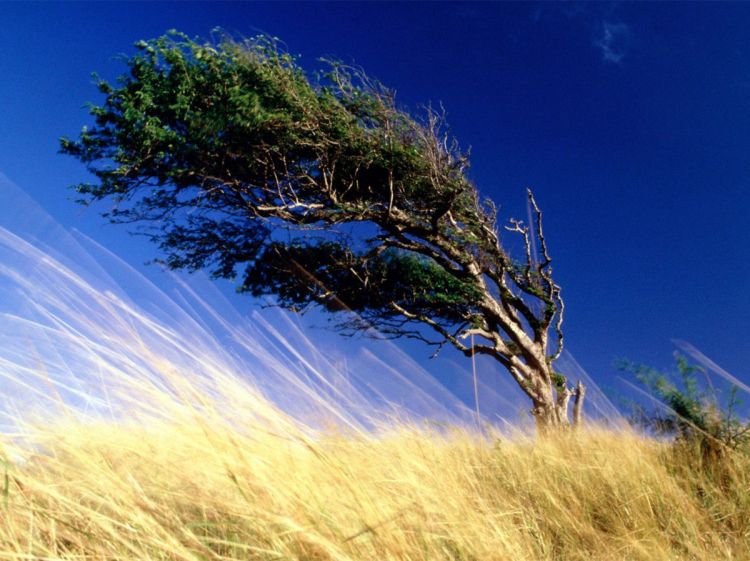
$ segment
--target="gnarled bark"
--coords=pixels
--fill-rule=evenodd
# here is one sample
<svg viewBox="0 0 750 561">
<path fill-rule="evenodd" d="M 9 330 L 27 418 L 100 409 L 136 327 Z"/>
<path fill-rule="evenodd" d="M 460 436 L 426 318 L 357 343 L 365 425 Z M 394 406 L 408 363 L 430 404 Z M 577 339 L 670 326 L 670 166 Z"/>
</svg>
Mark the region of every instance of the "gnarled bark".
<svg viewBox="0 0 750 561">
<path fill-rule="evenodd" d="M 557 430 L 571 428 L 575 429 L 580 427 L 583 421 L 582 414 L 586 388 L 579 379 L 575 388 L 565 386 L 556 388 L 554 398 L 552 390 L 541 399 L 535 400 L 532 412 L 535 419 L 538 434 L 547 434 Z M 574 401 L 572 421 L 569 414 L 569 408 L 571 397 Z"/>
</svg>

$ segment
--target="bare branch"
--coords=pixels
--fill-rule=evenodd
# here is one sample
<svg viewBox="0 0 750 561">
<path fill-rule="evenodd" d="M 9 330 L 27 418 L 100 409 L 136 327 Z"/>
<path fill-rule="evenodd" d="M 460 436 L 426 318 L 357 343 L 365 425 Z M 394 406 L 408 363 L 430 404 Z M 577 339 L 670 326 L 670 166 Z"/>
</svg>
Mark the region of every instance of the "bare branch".
<svg viewBox="0 0 750 561">
<path fill-rule="evenodd" d="M 509 364 L 509 361 L 504 357 L 499 356 L 494 348 L 484 345 L 480 345 L 466 346 L 453 334 L 446 329 L 433 319 L 421 314 L 414 313 L 407 310 L 395 302 L 391 302 L 391 307 L 396 311 L 404 316 L 404 317 L 418 321 L 427 325 L 443 336 L 445 340 L 449 342 L 466 356 L 470 357 L 476 354 L 486 354 L 494 356 L 501 362 Z"/>
<path fill-rule="evenodd" d="M 557 304 L 556 308 L 557 318 L 555 325 L 555 331 L 557 338 L 557 348 L 551 358 L 551 362 L 556 361 L 561 355 L 564 349 L 564 336 L 562 328 L 564 317 L 565 304 L 561 296 L 561 290 L 559 286 L 555 285 L 555 290 L 554 294 L 556 299 Z"/>
<path fill-rule="evenodd" d="M 514 232 L 519 233 L 523 236 L 524 240 L 526 259 L 526 265 L 524 269 L 524 276 L 528 285 L 532 285 L 531 270 L 533 263 L 530 237 L 528 226 L 524 226 L 522 221 L 511 218 L 510 221 L 512 226 L 505 226 L 505 229 L 510 232 Z"/>
</svg>

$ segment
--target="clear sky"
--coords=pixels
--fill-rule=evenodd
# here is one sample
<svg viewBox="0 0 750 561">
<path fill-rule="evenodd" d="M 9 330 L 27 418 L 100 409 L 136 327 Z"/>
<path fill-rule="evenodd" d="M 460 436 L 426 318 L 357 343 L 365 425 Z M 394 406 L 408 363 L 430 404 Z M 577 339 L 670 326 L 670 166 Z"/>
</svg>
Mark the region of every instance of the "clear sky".
<svg viewBox="0 0 750 561">
<path fill-rule="evenodd" d="M 0 3 L 0 171 L 23 188 L 65 226 L 79 228 L 137 265 L 154 255 L 144 241 L 127 236 L 121 227 L 105 226 L 94 210 L 79 209 L 66 187 L 87 177 L 79 162 L 57 154 L 57 138 L 75 135 L 89 120 L 82 104 L 99 99 L 90 77 L 92 70 L 112 79 L 125 68 L 114 55 L 133 52 L 132 43 L 174 29 L 206 37 L 215 26 L 244 36 L 264 32 L 281 38 L 307 69 L 317 69 L 320 55 L 360 64 L 370 74 L 397 91 L 400 104 L 413 109 L 426 102 L 443 103 L 454 134 L 472 153 L 472 176 L 481 191 L 499 203 L 501 217 L 526 216 L 524 189 L 530 185 L 545 213 L 545 226 L 557 277 L 566 300 L 566 341 L 579 362 L 607 387 L 614 374 L 613 358 L 622 356 L 659 366 L 671 364 L 672 338 L 687 340 L 741 379 L 749 380 L 750 278 L 750 53 L 750 4 L 646 4 L 292 3 Z"/>
</svg>

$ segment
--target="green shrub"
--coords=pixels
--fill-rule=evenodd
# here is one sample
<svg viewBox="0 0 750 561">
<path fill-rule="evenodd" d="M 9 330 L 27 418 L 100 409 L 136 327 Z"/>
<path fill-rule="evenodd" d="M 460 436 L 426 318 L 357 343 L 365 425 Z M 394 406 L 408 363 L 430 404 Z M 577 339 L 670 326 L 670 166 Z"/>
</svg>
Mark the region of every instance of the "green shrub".
<svg viewBox="0 0 750 561">
<path fill-rule="evenodd" d="M 630 372 L 662 406 L 657 409 L 648 410 L 639 406 L 634 407 L 633 421 L 661 435 L 675 436 L 677 443 L 699 447 L 704 456 L 721 457 L 731 450 L 750 451 L 750 422 L 740 420 L 737 410 L 741 403 L 736 385 L 731 386 L 723 404 L 718 391 L 711 385 L 704 367 L 689 362 L 685 356 L 675 352 L 676 372 L 665 373 L 648 366 L 620 359 L 617 364 L 620 370 Z M 705 383 L 700 382 L 699 375 L 705 377 Z"/>
</svg>

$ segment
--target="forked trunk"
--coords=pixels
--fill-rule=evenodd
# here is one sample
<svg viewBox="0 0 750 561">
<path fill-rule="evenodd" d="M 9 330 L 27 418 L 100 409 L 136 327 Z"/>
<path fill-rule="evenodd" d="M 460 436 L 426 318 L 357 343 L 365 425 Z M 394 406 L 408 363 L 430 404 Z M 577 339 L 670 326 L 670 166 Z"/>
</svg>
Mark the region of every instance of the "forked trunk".
<svg viewBox="0 0 750 561">
<path fill-rule="evenodd" d="M 565 386 L 554 390 L 550 387 L 549 391 L 544 393 L 541 399 L 534 400 L 534 407 L 532 411 L 534 416 L 538 433 L 543 434 L 571 428 L 578 428 L 582 423 L 583 402 L 585 398 L 585 387 L 579 380 L 575 389 Z M 569 415 L 569 408 L 571 397 L 575 398 L 572 425 Z"/>
<path fill-rule="evenodd" d="M 563 410 L 558 403 L 552 401 L 548 402 L 539 402 L 535 403 L 532 412 L 534 416 L 537 430 L 539 434 L 545 434 L 570 427 L 570 423 L 567 414 L 567 409 Z"/>
</svg>

